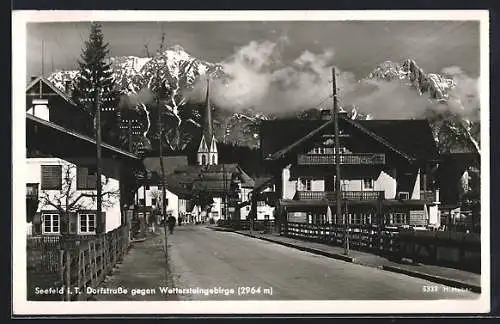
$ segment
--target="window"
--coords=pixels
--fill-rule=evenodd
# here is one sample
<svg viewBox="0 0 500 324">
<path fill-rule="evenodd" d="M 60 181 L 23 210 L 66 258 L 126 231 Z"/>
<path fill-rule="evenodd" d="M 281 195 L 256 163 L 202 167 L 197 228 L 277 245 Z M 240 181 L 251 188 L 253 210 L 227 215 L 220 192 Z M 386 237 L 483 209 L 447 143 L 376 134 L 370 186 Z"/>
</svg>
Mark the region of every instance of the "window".
<svg viewBox="0 0 500 324">
<path fill-rule="evenodd" d="M 212 164 L 215 165 L 216 163 L 215 159 L 215 155 L 213 155 L 212 158 Z"/>
<path fill-rule="evenodd" d="M 28 183 L 26 186 L 26 195 L 29 199 L 30 198 L 38 199 L 38 183 Z"/>
<path fill-rule="evenodd" d="M 249 211 L 250 211 L 250 206 L 246 206 L 246 210 Z"/>
<path fill-rule="evenodd" d="M 357 225 L 361 224 L 361 214 L 359 213 L 351 213 L 353 214 L 349 214 L 349 217 L 352 225 L 353 224 Z"/>
<path fill-rule="evenodd" d="M 374 183 L 373 179 L 363 179 L 363 189 L 373 189 L 374 187 Z"/>
<path fill-rule="evenodd" d="M 96 215 L 94 214 L 79 214 L 79 222 L 78 233 L 81 234 L 95 234 L 96 228 Z"/>
<path fill-rule="evenodd" d="M 145 190 L 150 190 L 150 185 L 148 184 L 145 185 Z"/>
<path fill-rule="evenodd" d="M 324 152 L 324 151 L 323 147 L 318 147 L 317 150 L 318 155 L 319 154 L 323 154 Z"/>
<path fill-rule="evenodd" d="M 265 207 L 265 201 L 257 201 L 257 206 L 263 207 L 264 205 Z"/>
<path fill-rule="evenodd" d="M 139 199 L 139 205 L 144 206 L 145 206 L 145 199 L 143 198 L 141 199 Z"/>
<path fill-rule="evenodd" d="M 152 203 L 151 201 L 152 206 L 156 206 L 157 204 L 157 199 L 156 198 L 152 198 Z"/>
<path fill-rule="evenodd" d="M 41 165 L 41 190 L 62 190 L 62 165 Z"/>
<path fill-rule="evenodd" d="M 202 160 L 202 165 L 206 165 L 207 164 L 206 157 L 207 156 L 203 155 L 201 156 Z"/>
<path fill-rule="evenodd" d="M 94 166 L 78 166 L 77 169 L 77 190 L 95 190 L 97 187 L 97 168 Z"/>
<path fill-rule="evenodd" d="M 406 224 L 406 220 L 407 216 L 406 213 L 396 212 L 391 215 L 392 217 L 392 219 L 390 223 L 396 225 L 402 225 Z"/>
<path fill-rule="evenodd" d="M 311 179 L 302 179 L 301 182 L 302 182 L 303 190 L 306 191 L 311 191 L 312 186 Z"/>
<path fill-rule="evenodd" d="M 42 222 L 43 224 L 42 229 L 42 233 L 45 234 L 59 234 L 60 232 L 60 223 L 59 214 L 43 214 L 42 217 L 43 218 Z"/>
</svg>

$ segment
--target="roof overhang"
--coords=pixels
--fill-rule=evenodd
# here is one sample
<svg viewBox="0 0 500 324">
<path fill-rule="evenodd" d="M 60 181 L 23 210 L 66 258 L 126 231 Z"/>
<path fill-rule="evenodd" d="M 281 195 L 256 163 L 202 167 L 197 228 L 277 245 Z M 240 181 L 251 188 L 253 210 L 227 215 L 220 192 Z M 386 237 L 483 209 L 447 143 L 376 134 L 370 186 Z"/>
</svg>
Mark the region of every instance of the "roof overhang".
<svg viewBox="0 0 500 324">
<path fill-rule="evenodd" d="M 95 156 L 96 148 L 96 140 L 92 138 L 75 131 L 67 129 L 61 126 L 26 113 L 27 147 L 38 150 L 48 154 L 63 156 Z M 142 160 L 132 153 L 102 142 L 101 147 L 102 156 L 105 158 L 109 157 L 138 162 Z"/>
</svg>

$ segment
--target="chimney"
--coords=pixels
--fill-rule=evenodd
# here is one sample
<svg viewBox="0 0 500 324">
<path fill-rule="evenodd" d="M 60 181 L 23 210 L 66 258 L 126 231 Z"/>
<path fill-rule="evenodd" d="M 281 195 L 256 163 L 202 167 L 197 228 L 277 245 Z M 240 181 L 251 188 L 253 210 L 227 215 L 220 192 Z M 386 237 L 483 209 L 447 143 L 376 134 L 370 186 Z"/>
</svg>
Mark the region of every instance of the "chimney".
<svg viewBox="0 0 500 324">
<path fill-rule="evenodd" d="M 212 127 L 212 119 L 211 112 L 210 95 L 209 90 L 210 92 L 209 83 L 209 79 L 207 79 L 207 90 L 206 94 L 205 111 L 203 127 L 203 133 L 208 146 L 210 146 L 211 141 L 213 132 Z"/>
<path fill-rule="evenodd" d="M 67 80 L 65 82 L 65 92 L 66 94 L 70 94 L 71 92 L 71 81 Z"/>
</svg>

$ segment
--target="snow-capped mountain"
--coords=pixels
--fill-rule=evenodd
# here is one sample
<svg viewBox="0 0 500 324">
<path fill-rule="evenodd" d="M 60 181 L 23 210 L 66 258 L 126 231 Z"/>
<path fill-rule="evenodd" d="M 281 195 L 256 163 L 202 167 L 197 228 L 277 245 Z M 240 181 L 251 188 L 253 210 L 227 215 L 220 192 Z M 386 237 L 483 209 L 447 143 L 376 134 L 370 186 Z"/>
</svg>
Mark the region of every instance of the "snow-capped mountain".
<svg viewBox="0 0 500 324">
<path fill-rule="evenodd" d="M 426 73 L 418 66 L 414 60 L 407 59 L 402 64 L 389 61 L 384 62 L 376 67 L 368 76 L 368 79 L 375 79 L 387 81 L 400 80 L 414 87 L 421 94 L 428 93 L 432 99 L 441 100 L 447 100 L 449 91 L 455 86 L 455 82 L 451 79 L 446 78 L 436 73 Z"/>
<path fill-rule="evenodd" d="M 387 81 L 393 81 L 398 80 L 404 84 L 412 87 L 421 95 L 428 95 L 431 102 L 441 103 L 446 105 L 450 97 L 450 93 L 456 86 L 455 81 L 436 73 L 426 73 L 423 69 L 418 66 L 414 60 L 406 60 L 401 64 L 389 61 L 384 62 L 376 67 L 368 76 L 368 79 L 373 79 Z M 449 111 L 442 112 L 432 112 L 428 117 L 434 132 L 435 139 L 441 149 L 446 151 L 463 150 L 475 150 L 480 153 L 479 136 L 479 124 Z"/>
<path fill-rule="evenodd" d="M 223 81 L 228 79 L 222 64 L 216 64 L 203 61 L 192 56 L 179 46 L 174 46 L 149 58 L 130 56 L 113 57 L 109 59 L 116 83 L 123 94 L 136 94 L 142 89 L 148 88 L 154 92 L 159 82 L 164 85 L 167 90 L 169 102 L 166 107 L 172 116 L 171 129 L 180 128 L 183 123 L 190 124 L 187 130 L 169 132 L 169 134 L 185 134 L 193 127 L 200 127 L 200 115 L 197 111 L 187 113 L 183 111 L 186 100 L 183 92 L 192 89 L 199 78 L 207 74 L 211 77 Z M 401 63 L 386 61 L 377 66 L 372 72 L 367 75 L 367 80 L 399 81 L 404 86 L 408 86 L 414 89 L 421 95 L 429 95 L 429 100 L 446 104 L 449 98 L 449 94 L 456 85 L 453 79 L 448 78 L 436 73 L 427 73 L 412 60 L 406 60 Z M 252 109 L 238 112 L 217 110 L 214 116 L 214 127 L 215 133 L 219 140 L 254 147 L 259 146 L 258 127 L 261 121 L 279 117 Z M 450 114 L 435 114 L 429 118 L 434 130 L 436 140 L 440 146 L 451 146 L 445 143 L 449 137 L 456 143 L 467 142 L 466 146 L 472 143 L 473 147 L 479 148 L 478 137 L 478 124 Z M 61 71 L 52 74 L 49 78 L 59 89 L 64 90 L 66 80 L 74 80 L 78 71 Z M 372 115 L 360 112 L 367 111 L 355 106 L 341 107 L 354 119 L 373 119 Z M 294 113 L 298 118 L 311 119 L 318 115 L 312 109 Z M 145 111 L 146 119 L 150 117 L 145 105 L 139 103 L 137 109 Z M 146 132 L 152 124 L 150 120 L 145 128 Z"/>
</svg>

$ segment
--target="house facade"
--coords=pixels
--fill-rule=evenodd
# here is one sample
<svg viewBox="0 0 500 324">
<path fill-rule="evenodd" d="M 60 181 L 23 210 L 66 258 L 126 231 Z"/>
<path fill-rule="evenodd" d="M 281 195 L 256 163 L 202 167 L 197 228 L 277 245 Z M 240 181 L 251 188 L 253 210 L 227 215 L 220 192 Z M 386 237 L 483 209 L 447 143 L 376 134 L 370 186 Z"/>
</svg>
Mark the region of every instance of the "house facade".
<svg viewBox="0 0 500 324">
<path fill-rule="evenodd" d="M 328 114 L 321 120 L 285 120 L 264 122 L 261 129 L 261 147 L 263 158 L 274 177 L 274 185 L 279 198 L 278 207 L 279 221 L 286 222 L 321 223 L 343 224 L 345 216 L 350 223 L 356 225 L 371 224 L 382 224 L 386 226 L 429 226 L 440 227 L 439 207 L 439 189 L 436 184 L 434 176 L 438 160 L 438 155 L 430 127 L 426 120 L 393 120 L 389 121 L 373 120 L 358 121 L 349 119 L 346 114 L 339 114 L 340 194 L 335 191 L 336 182 L 334 128 L 333 118 Z M 341 214 L 337 215 L 337 195 L 341 196 Z M 287 134 L 287 137 L 279 137 L 275 134 Z"/>
<path fill-rule="evenodd" d="M 125 210 L 133 205 L 132 193 L 134 184 L 127 180 L 133 178 L 133 170 L 139 167 L 140 159 L 132 154 L 106 144 L 102 144 L 101 176 L 102 186 L 102 215 L 97 214 L 97 190 L 96 145 L 95 140 L 91 138 L 46 120 L 27 114 L 26 119 L 27 134 L 26 191 L 28 232 L 32 235 L 61 235 L 65 234 L 94 235 L 110 231 L 126 223 L 127 219 Z"/>
</svg>

